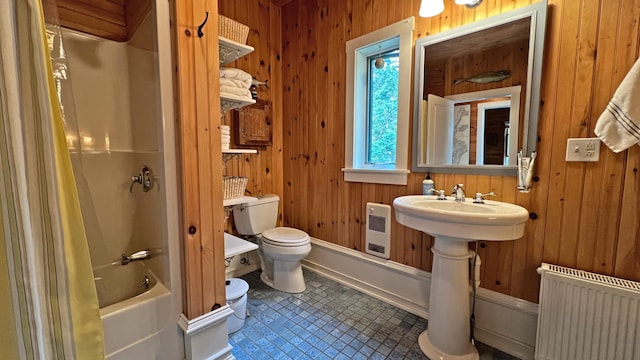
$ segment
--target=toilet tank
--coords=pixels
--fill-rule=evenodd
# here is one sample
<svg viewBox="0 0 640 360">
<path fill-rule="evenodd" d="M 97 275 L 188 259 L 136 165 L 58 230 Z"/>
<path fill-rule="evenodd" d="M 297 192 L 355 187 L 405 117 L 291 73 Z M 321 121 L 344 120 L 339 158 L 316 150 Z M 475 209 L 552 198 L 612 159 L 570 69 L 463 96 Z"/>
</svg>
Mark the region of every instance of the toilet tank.
<svg viewBox="0 0 640 360">
<path fill-rule="evenodd" d="M 276 227 L 279 197 L 276 195 L 265 195 L 260 197 L 256 200 L 240 204 L 233 207 L 233 215 L 235 227 L 239 234 L 244 235 L 257 235 L 265 231 Z"/>
</svg>

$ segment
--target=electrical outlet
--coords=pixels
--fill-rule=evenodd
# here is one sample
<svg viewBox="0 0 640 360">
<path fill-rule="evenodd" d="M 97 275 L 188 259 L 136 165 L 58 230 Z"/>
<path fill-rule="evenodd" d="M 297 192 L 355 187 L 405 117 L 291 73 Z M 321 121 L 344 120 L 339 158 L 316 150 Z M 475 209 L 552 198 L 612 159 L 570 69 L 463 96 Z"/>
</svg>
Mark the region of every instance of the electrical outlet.
<svg viewBox="0 0 640 360">
<path fill-rule="evenodd" d="M 566 157 L 566 161 L 577 162 L 596 162 L 599 160 L 600 138 L 570 138 L 567 140 Z"/>
</svg>

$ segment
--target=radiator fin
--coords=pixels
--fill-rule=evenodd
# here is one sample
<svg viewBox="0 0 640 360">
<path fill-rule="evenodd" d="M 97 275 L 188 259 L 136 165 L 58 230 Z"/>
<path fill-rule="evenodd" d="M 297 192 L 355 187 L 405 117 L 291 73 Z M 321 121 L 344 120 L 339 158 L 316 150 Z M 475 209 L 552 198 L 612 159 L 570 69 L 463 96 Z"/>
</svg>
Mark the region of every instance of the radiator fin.
<svg viewBox="0 0 640 360">
<path fill-rule="evenodd" d="M 536 347 L 536 360 L 586 360 L 591 359 L 596 360 L 605 359 L 636 360 L 640 359 L 640 283 L 543 263 L 539 271 L 542 276 L 540 294 L 540 301 Z"/>
</svg>

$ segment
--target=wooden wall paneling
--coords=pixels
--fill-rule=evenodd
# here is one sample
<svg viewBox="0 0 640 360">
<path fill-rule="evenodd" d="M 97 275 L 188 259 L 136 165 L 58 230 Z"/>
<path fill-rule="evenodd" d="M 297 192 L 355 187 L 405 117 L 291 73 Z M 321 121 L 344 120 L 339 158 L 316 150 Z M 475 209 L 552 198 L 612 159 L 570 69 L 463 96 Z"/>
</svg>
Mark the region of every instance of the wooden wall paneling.
<svg viewBox="0 0 640 360">
<path fill-rule="evenodd" d="M 319 26 L 315 32 L 316 42 L 315 49 L 315 59 L 316 65 L 314 70 L 316 74 L 316 81 L 321 85 L 314 94 L 316 106 L 318 110 L 318 115 L 315 123 L 316 131 L 316 137 L 315 137 L 317 165 L 320 169 L 320 176 L 323 185 L 320 190 L 321 206 L 319 220 L 320 227 L 318 235 L 324 239 L 329 238 L 335 231 L 334 225 L 337 220 L 335 216 L 336 212 L 330 209 L 336 209 L 336 199 L 333 195 L 335 190 L 333 180 L 333 173 L 329 168 L 330 156 L 329 137 L 330 131 L 328 127 L 328 96 L 329 86 L 327 69 L 328 65 L 328 60 L 330 56 L 328 42 L 321 40 L 329 34 L 331 24 L 328 9 L 328 0 L 319 0 L 317 4 L 316 17 L 316 21 Z"/>
<path fill-rule="evenodd" d="M 640 271 L 640 220 L 640 176 L 640 148 L 634 146 L 628 150 L 625 169 L 624 184 L 621 202 L 620 217 L 620 221 L 618 231 L 618 240 L 615 257 L 616 261 L 614 275 L 625 278 L 637 278 Z M 640 57 L 640 31 L 637 21 L 626 28 L 625 33 L 632 35 L 627 39 L 626 44 L 631 48 L 636 47 L 636 57 Z M 634 8 L 629 10 L 629 15 L 626 19 L 632 18 L 639 19 L 640 2 L 634 1 Z"/>
<path fill-rule="evenodd" d="M 306 48 L 302 55 L 301 61 L 303 61 L 306 75 L 303 83 L 316 84 L 316 86 L 305 86 L 303 93 L 303 113 L 305 118 L 304 122 L 308 135 L 303 135 L 306 141 L 305 148 L 307 163 L 305 174 L 306 179 L 304 188 L 308 190 L 309 208 L 305 213 L 306 217 L 307 229 L 321 235 L 322 208 L 326 192 L 326 183 L 322 175 L 318 150 L 320 145 L 318 141 L 320 128 L 319 123 L 320 109 L 318 105 L 318 95 L 322 94 L 323 84 L 319 80 L 317 76 L 318 63 L 317 58 L 317 47 L 318 41 L 317 37 L 322 30 L 322 25 L 319 20 L 318 9 L 318 0 L 311 0 L 306 2 L 305 27 L 302 27 L 302 38 L 306 43 Z"/>
<path fill-rule="evenodd" d="M 270 86 L 272 105 L 272 114 L 273 144 L 271 149 L 272 155 L 271 169 L 272 177 L 272 191 L 281 196 L 279 208 L 279 224 L 284 224 L 283 214 L 284 200 L 284 168 L 283 163 L 284 159 L 283 150 L 283 73 L 282 50 L 283 45 L 282 24 L 282 11 L 280 7 L 271 5 L 269 7 L 269 28 L 270 28 L 268 45 L 269 51 L 269 60 L 268 75 Z"/>
<path fill-rule="evenodd" d="M 591 96 L 575 97 L 573 106 L 574 112 L 572 116 L 574 124 L 571 137 L 594 137 L 592 130 L 599 114 L 593 114 L 593 104 L 599 90 L 594 86 L 596 71 L 596 52 L 600 10 L 599 1 L 584 1 L 582 6 L 581 25 L 578 56 L 576 63 L 577 74 L 574 92 L 578 93 L 588 88 Z M 587 163 L 573 169 L 580 172 L 569 176 L 575 179 L 584 179 L 581 185 L 581 195 L 582 199 L 579 211 L 575 211 L 580 215 L 576 238 L 579 245 L 576 251 L 576 258 L 575 267 L 582 269 L 587 268 L 592 269 L 594 265 L 597 221 L 600 196 L 600 191 L 590 191 L 600 186 L 600 177 L 602 173 L 602 169 L 599 163 Z M 611 261 L 607 261 L 610 267 L 614 265 L 611 252 Z M 606 57 L 610 55 L 601 54 Z"/>
<path fill-rule="evenodd" d="M 337 210 L 339 226 L 333 234 L 338 244 L 350 248 L 349 233 L 351 219 L 349 209 L 349 192 L 351 188 L 349 183 L 344 182 L 341 169 L 344 163 L 345 144 L 344 139 L 345 117 L 340 115 L 346 113 L 346 99 L 342 95 L 345 89 L 346 75 L 343 71 L 346 67 L 346 51 L 337 51 L 329 44 L 342 44 L 346 42 L 351 26 L 351 17 L 342 15 L 351 11 L 351 1 L 345 1 L 330 9 L 329 13 L 331 29 L 329 37 L 328 48 L 332 55 L 328 60 L 328 69 L 330 76 L 329 93 L 331 97 L 329 106 L 328 123 L 332 128 L 331 149 L 332 164 L 330 168 L 333 169 L 337 188 Z"/>
<path fill-rule="evenodd" d="M 195 37 L 197 24 L 199 25 L 206 11 L 217 15 L 217 1 L 173 3 L 176 14 L 176 23 L 174 31 L 177 54 L 178 115 L 181 171 L 182 177 L 182 201 L 183 261 L 185 284 L 185 293 L 184 312 L 191 319 L 210 311 L 215 304 L 225 304 L 225 294 L 222 226 L 224 217 L 222 207 L 222 193 L 212 188 L 221 189 L 221 174 L 220 143 L 211 141 L 212 136 L 220 137 L 219 126 L 219 102 L 218 87 L 217 16 L 209 20 L 208 36 L 201 38 Z M 216 153 L 217 159 L 211 156 Z"/>
<path fill-rule="evenodd" d="M 271 32 L 275 30 L 271 26 L 271 5 L 269 0 L 258 0 L 259 9 L 256 30 L 260 39 L 259 46 L 259 67 L 255 76 L 261 80 L 270 80 L 272 75 L 271 68 L 272 64 L 271 57 L 271 43 L 272 37 Z M 277 156 L 277 150 L 280 146 L 274 143 L 272 134 L 272 144 L 268 146 L 260 153 L 261 165 L 260 170 L 262 175 L 261 180 L 261 192 L 264 194 L 278 194 L 280 201 L 278 209 L 278 225 L 282 224 L 281 220 L 282 212 L 282 191 L 278 192 L 274 186 L 275 182 L 282 183 L 281 175 L 273 171 L 274 167 L 274 161 Z M 272 103 L 271 89 L 260 86 L 258 90 L 259 98 L 268 99 L 270 104 L 268 113 L 270 125 L 273 131 L 274 115 Z M 275 68 L 274 62 L 274 73 L 278 72 Z M 280 27 L 279 21 L 276 26 Z M 267 28 L 268 31 L 262 30 Z"/>
<path fill-rule="evenodd" d="M 298 4 L 298 36 L 299 44 L 297 57 L 299 62 L 298 90 L 296 102 L 297 102 L 297 123 L 294 140 L 296 144 L 295 148 L 297 151 L 297 171 L 296 178 L 299 185 L 296 189 L 294 199 L 297 201 L 303 200 L 297 212 L 299 219 L 300 228 L 305 231 L 309 231 L 313 230 L 309 222 L 309 218 L 310 214 L 308 201 L 313 199 L 309 194 L 313 195 L 313 190 L 309 190 L 309 176 L 312 165 L 310 160 L 309 135 L 309 126 L 310 119 L 313 114 L 309 113 L 310 92 L 314 89 L 309 85 L 314 84 L 309 78 L 310 74 L 309 55 L 313 50 L 310 43 L 312 18 L 310 20 L 308 15 L 310 10 L 313 6 L 309 1 L 305 1 Z M 306 203 L 307 206 L 301 206 Z"/>
<path fill-rule="evenodd" d="M 629 150 L 626 168 L 624 190 L 622 200 L 620 222 L 619 228 L 617 232 L 618 240 L 615 255 L 616 262 L 614 272 L 615 276 L 626 278 L 637 278 L 640 271 L 640 220 L 640 184 L 640 148 L 633 147 Z"/>
<path fill-rule="evenodd" d="M 570 91 L 575 79 L 575 69 L 573 61 L 561 61 L 557 81 L 558 92 L 555 100 L 556 106 L 555 117 L 564 121 L 555 121 L 552 144 L 552 150 L 558 153 L 552 153 L 551 173 L 552 177 L 549 189 L 548 206 L 548 214 L 546 227 L 544 248 L 545 254 L 544 260 L 553 263 L 560 263 L 562 251 L 573 252 L 575 240 L 569 239 L 561 239 L 560 234 L 565 233 L 565 226 L 572 226 L 571 223 L 566 222 L 563 216 L 571 217 L 571 213 L 579 204 L 573 195 L 565 193 L 567 176 L 566 171 L 567 164 L 562 154 L 566 148 L 566 140 L 569 136 L 570 130 L 571 102 L 574 93 Z M 562 32 L 559 39 L 561 45 L 559 55 L 561 59 L 576 59 L 579 9 L 579 2 L 570 2 L 564 2 L 561 21 Z M 560 265 L 572 266 L 574 262 L 563 257 Z"/>
<path fill-rule="evenodd" d="M 551 181 L 551 165 L 553 136 L 556 104 L 554 100 L 558 91 L 557 80 L 560 59 L 559 55 L 560 47 L 559 38 L 562 30 L 561 26 L 562 6 L 556 1 L 550 0 L 547 15 L 547 23 L 543 63 L 543 72 L 541 82 L 541 104 L 539 117 L 537 155 L 535 173 L 539 180 L 528 195 L 530 200 L 529 212 L 537 215 L 537 219 L 528 221 L 524 238 L 527 247 L 521 242 L 517 243 L 514 248 L 521 252 L 515 256 L 525 256 L 525 261 L 522 267 L 514 263 L 515 268 L 511 274 L 521 274 L 520 279 L 512 281 L 512 295 L 531 301 L 537 301 L 539 288 L 533 284 L 539 284 L 539 275 L 535 272 L 543 259 L 549 185 Z"/>
<path fill-rule="evenodd" d="M 201 145 L 199 152 L 201 190 L 205 189 L 200 205 L 201 217 L 201 223 L 208 225 L 202 229 L 207 231 L 202 242 L 203 272 L 204 312 L 226 304 L 225 264 L 224 253 L 224 215 L 222 185 L 222 167 L 221 130 L 219 82 L 218 17 L 218 5 L 216 0 L 209 0 L 204 2 L 204 9 L 193 15 L 200 16 L 197 26 L 204 20 L 203 13 L 209 12 L 209 18 L 207 31 L 202 39 L 206 39 L 203 45 L 206 55 L 199 65 L 202 72 L 207 71 L 207 76 L 203 77 L 198 96 L 198 112 L 202 114 L 198 116 L 199 142 L 208 148 L 203 151 Z M 207 97 L 199 95 L 206 90 Z"/>
<path fill-rule="evenodd" d="M 79 31 L 112 40 L 117 41 L 127 41 L 125 7 L 122 3 L 110 1 L 86 0 L 57 0 L 58 14 L 59 19 L 62 26 Z"/>
<path fill-rule="evenodd" d="M 590 25 L 595 26 L 585 21 L 585 13 L 581 14 L 581 4 L 577 2 L 571 2 L 571 6 L 567 6 L 563 21 L 563 36 L 567 36 L 570 44 L 565 43 L 564 49 L 568 49 L 570 45 L 572 50 L 564 56 L 570 56 L 575 61 L 570 64 L 571 68 L 564 69 L 572 72 L 572 81 L 559 85 L 566 90 L 560 93 L 562 95 L 567 94 L 558 99 L 558 103 L 562 105 L 561 117 L 565 118 L 563 130 L 564 138 L 582 136 L 586 135 L 585 122 L 588 112 L 579 102 L 583 99 L 590 99 L 593 59 L 585 59 L 581 57 L 580 50 L 588 48 L 588 42 L 594 43 L 596 39 L 590 39 Z M 562 222 L 558 239 L 563 239 L 560 243 L 559 253 L 563 260 L 563 264 L 570 267 L 576 267 L 578 247 L 578 233 L 582 216 L 581 211 L 581 203 L 585 198 L 583 192 L 584 180 L 584 169 L 587 164 L 579 163 L 564 162 L 564 179 L 563 201 L 565 205 L 562 214 Z M 559 163 L 563 160 L 559 155 L 557 158 Z M 571 13 L 575 11 L 579 12 L 577 16 Z M 592 194 L 586 193 L 587 198 Z"/>
<path fill-rule="evenodd" d="M 283 82 L 283 95 L 282 99 L 283 107 L 283 142 L 288 145 L 283 147 L 284 184 L 283 193 L 283 208 L 284 222 L 285 226 L 295 226 L 294 190 L 297 183 L 293 181 L 294 170 L 296 169 L 294 158 L 294 137 L 293 133 L 294 117 L 296 113 L 294 107 L 296 103 L 295 99 L 296 89 L 295 79 L 297 72 L 297 22 L 292 20 L 297 17 L 297 1 L 282 9 L 282 22 L 283 36 L 282 56 L 283 66 L 282 76 Z"/>
<path fill-rule="evenodd" d="M 265 64 L 268 59 L 266 40 L 268 36 L 268 28 L 259 31 L 261 10 L 261 4 L 259 0 L 250 0 L 252 1 L 239 2 L 235 2 L 237 20 L 249 26 L 250 28 L 247 42 L 254 47 L 254 51 L 237 62 L 239 67 L 251 74 L 255 78 L 264 80 L 268 76 L 262 72 L 262 64 Z M 245 173 L 252 183 L 254 194 L 262 194 L 264 189 L 264 185 L 270 181 L 270 174 L 266 174 L 266 165 L 269 151 L 269 147 L 261 147 L 258 154 L 245 156 Z M 258 89 L 258 93 L 265 97 L 262 89 Z"/>
<path fill-rule="evenodd" d="M 204 313 L 202 303 L 203 296 L 202 275 L 199 246 L 201 233 L 189 234 L 187 227 L 199 225 L 197 221 L 199 216 L 198 205 L 199 200 L 197 162 L 197 144 L 195 140 L 197 136 L 196 119 L 195 68 L 194 41 L 183 33 L 184 29 L 193 29 L 193 10 L 190 3 L 185 2 L 179 6 L 174 3 L 176 14 L 174 34 L 177 51 L 176 63 L 177 102 L 178 108 L 176 113 L 179 132 L 178 142 L 180 147 L 182 210 L 181 222 L 183 267 L 184 271 L 183 278 L 188 280 L 184 282 L 184 313 L 189 317 Z"/>
<path fill-rule="evenodd" d="M 125 6 L 126 24 L 126 29 L 127 39 L 131 38 L 138 28 L 143 21 L 150 12 L 152 7 L 151 0 L 132 0 L 127 2 Z"/>
</svg>

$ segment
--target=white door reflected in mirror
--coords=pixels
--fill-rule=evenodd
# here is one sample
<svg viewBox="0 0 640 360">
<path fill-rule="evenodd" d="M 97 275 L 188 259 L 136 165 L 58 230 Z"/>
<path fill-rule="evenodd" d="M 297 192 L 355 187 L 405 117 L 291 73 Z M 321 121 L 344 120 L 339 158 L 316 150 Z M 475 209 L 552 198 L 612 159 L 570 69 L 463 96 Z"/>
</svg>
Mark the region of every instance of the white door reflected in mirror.
<svg viewBox="0 0 640 360">
<path fill-rule="evenodd" d="M 422 120 L 423 124 L 420 128 L 425 130 L 424 136 L 426 140 L 426 154 L 421 160 L 421 165 L 495 165 L 516 166 L 516 160 L 518 139 L 510 138 L 513 133 L 515 137 L 519 132 L 520 96 L 521 86 L 510 87 L 448 96 L 443 98 L 432 94 L 428 94 L 428 100 L 423 102 L 423 109 L 422 113 L 426 115 Z"/>
</svg>

